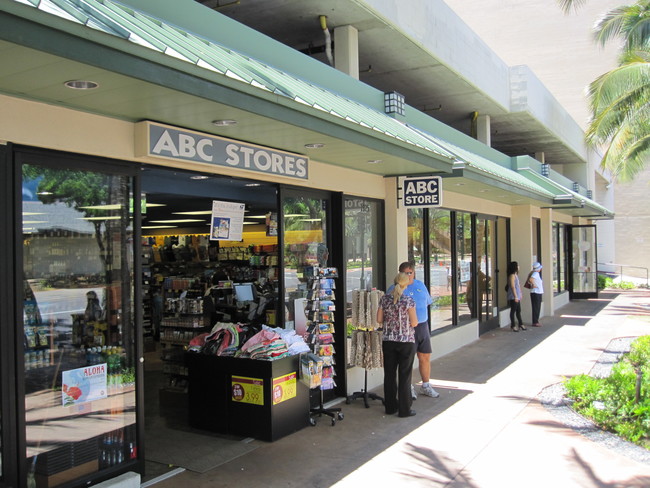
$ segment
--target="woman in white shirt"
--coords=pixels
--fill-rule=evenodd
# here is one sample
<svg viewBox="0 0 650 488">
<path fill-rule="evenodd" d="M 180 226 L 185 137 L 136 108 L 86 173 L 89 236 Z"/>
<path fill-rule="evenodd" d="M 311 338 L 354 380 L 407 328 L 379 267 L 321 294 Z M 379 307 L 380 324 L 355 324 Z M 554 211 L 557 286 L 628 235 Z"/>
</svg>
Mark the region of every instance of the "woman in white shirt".
<svg viewBox="0 0 650 488">
<path fill-rule="evenodd" d="M 530 293 L 532 309 L 532 327 L 539 327 L 543 326 L 539 322 L 543 292 L 543 282 L 540 273 L 542 266 L 538 261 L 533 264 L 533 269 L 529 279 L 532 283 L 533 288 L 530 289 Z"/>
</svg>

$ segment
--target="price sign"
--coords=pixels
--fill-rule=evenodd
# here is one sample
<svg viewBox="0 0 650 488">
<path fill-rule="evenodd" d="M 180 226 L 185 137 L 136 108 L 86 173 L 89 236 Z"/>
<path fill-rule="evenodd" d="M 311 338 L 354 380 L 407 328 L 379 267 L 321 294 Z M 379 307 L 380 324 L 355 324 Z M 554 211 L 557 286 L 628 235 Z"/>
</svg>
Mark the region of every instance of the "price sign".
<svg viewBox="0 0 650 488">
<path fill-rule="evenodd" d="M 231 395 L 232 401 L 257 405 L 264 405 L 264 398 L 263 389 L 264 383 L 263 379 L 232 376 L 231 379 Z"/>
<path fill-rule="evenodd" d="M 292 398 L 296 397 L 296 386 L 297 376 L 295 372 L 273 379 L 272 398 L 273 404 L 275 405 Z"/>
</svg>

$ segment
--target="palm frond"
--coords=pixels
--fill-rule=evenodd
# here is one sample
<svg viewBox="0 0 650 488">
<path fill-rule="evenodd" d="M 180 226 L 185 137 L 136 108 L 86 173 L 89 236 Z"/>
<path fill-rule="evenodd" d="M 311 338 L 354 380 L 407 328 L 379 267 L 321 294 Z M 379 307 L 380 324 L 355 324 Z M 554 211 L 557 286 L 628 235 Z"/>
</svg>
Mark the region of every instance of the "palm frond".
<svg viewBox="0 0 650 488">
<path fill-rule="evenodd" d="M 577 11 L 580 7 L 586 3 L 586 0 L 556 0 L 561 9 L 566 13 L 570 13 L 571 10 Z"/>
</svg>

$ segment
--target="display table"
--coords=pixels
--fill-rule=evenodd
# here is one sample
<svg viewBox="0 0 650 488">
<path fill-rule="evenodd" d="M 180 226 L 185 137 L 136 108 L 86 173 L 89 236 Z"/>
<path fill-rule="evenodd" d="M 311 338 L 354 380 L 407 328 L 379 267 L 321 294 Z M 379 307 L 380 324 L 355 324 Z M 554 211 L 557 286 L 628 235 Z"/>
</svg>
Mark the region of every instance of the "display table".
<svg viewBox="0 0 650 488">
<path fill-rule="evenodd" d="M 253 437 L 260 440 L 273 441 L 309 425 L 309 391 L 306 385 L 298 380 L 299 370 L 299 355 L 293 356 L 273 361 L 224 357 L 188 352 L 185 357 L 189 375 L 189 402 L 190 426 L 197 428 L 227 434 Z"/>
</svg>

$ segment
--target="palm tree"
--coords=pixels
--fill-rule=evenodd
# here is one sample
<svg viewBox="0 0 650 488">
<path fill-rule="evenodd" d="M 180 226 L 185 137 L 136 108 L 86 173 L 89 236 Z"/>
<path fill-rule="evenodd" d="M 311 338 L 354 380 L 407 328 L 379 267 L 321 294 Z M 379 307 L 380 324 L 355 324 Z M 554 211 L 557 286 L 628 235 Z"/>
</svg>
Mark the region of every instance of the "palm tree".
<svg viewBox="0 0 650 488">
<path fill-rule="evenodd" d="M 601 164 L 602 168 L 610 172 L 614 178 L 624 181 L 629 181 L 646 166 L 650 157 L 650 0 L 639 0 L 635 4 L 615 8 L 606 13 L 595 25 L 595 39 L 602 44 L 618 39 L 623 40 L 622 53 L 619 60 L 619 66 L 600 76 L 589 87 L 589 99 L 592 115 L 586 135 L 589 145 L 607 147 Z M 588 0 L 556 0 L 566 12 L 583 4 Z"/>
</svg>

